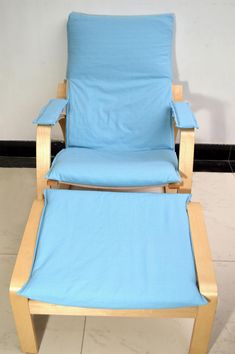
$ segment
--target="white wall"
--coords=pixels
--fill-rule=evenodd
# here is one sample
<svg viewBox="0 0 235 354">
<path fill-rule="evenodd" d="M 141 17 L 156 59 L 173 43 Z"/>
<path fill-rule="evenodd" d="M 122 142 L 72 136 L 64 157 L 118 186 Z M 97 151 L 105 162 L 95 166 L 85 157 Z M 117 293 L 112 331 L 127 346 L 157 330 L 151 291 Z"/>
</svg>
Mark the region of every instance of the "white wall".
<svg viewBox="0 0 235 354">
<path fill-rule="evenodd" d="M 175 70 L 175 82 L 184 83 L 186 99 L 191 101 L 193 109 L 200 123 L 200 130 L 197 134 L 197 142 L 206 143 L 234 143 L 235 129 L 235 0 L 139 0 L 10 0 L 0 0 L 0 85 L 1 89 L 0 100 L 0 140 L 35 140 L 35 128 L 31 123 L 32 119 L 36 116 L 41 106 L 45 104 L 49 98 L 54 97 L 57 82 L 64 78 L 66 66 L 66 20 L 70 11 L 77 11 L 98 14 L 143 14 L 172 12 L 176 14 L 176 39 Z M 54 133 L 54 138 L 61 137 L 58 129 Z"/>
</svg>

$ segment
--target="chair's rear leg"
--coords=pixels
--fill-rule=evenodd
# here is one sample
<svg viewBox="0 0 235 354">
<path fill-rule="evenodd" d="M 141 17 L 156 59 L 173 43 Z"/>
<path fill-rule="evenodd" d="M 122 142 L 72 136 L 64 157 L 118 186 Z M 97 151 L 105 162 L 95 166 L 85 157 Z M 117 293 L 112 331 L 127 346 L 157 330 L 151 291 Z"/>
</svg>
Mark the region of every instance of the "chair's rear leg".
<svg viewBox="0 0 235 354">
<path fill-rule="evenodd" d="M 20 344 L 21 351 L 27 353 L 38 353 L 38 348 L 34 326 L 32 316 L 29 310 L 29 304 L 28 299 L 18 295 L 14 292 L 10 292 L 10 298 L 13 314 L 15 321 L 16 328 Z"/>
<path fill-rule="evenodd" d="M 175 188 L 169 188 L 168 186 L 164 186 L 164 193 L 173 194 L 177 193 L 179 191 Z"/>
<path fill-rule="evenodd" d="M 217 297 L 212 297 L 207 305 L 199 307 L 197 315 L 195 319 L 193 331 L 190 346 L 189 354 L 204 354 L 208 353 L 209 343 L 216 309 L 217 301 Z"/>
</svg>

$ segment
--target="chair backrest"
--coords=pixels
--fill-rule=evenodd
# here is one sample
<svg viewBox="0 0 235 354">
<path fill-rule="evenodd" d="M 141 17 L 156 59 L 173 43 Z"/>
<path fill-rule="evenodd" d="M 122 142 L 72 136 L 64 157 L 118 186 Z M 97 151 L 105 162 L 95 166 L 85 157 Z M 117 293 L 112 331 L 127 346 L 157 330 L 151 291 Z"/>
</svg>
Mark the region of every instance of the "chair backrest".
<svg viewBox="0 0 235 354">
<path fill-rule="evenodd" d="M 73 13 L 69 16 L 68 25 L 68 63 L 67 72 L 69 101 L 67 115 L 67 145 L 110 150 L 141 150 L 165 148 L 173 148 L 173 133 L 170 109 L 170 103 L 172 96 L 172 62 L 171 58 L 174 16 L 170 15 L 120 16 L 89 15 Z"/>
</svg>

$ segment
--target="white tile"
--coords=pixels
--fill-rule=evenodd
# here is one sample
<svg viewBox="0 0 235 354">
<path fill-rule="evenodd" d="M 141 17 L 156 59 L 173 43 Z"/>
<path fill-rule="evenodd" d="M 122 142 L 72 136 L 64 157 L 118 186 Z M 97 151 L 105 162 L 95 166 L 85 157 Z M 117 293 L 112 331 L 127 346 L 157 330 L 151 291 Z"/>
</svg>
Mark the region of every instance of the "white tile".
<svg viewBox="0 0 235 354">
<path fill-rule="evenodd" d="M 213 260 L 231 260 L 235 261 L 235 179 L 232 173 L 194 173 L 192 195 L 193 193 L 193 200 L 201 203 L 204 209 L 205 219 L 210 243 L 212 251 Z"/>
<path fill-rule="evenodd" d="M 50 316 L 43 336 L 40 348 L 40 354 L 76 354 L 80 353 L 82 341 L 84 324 L 84 317 L 60 316 Z"/>
<path fill-rule="evenodd" d="M 17 337 L 16 337 L 14 321 L 12 315 L 8 294 L 9 285 L 10 283 L 10 279 L 12 272 L 15 260 L 15 256 L 0 256 L 0 292 L 1 296 L 0 303 L 0 354 L 19 354 L 19 350 Z"/>
<path fill-rule="evenodd" d="M 216 320 L 214 326 L 212 338 L 211 349 L 210 354 L 235 354 L 235 262 L 216 262 L 215 266 L 217 277 L 219 298 L 217 311 L 216 316 Z"/>
<path fill-rule="evenodd" d="M 106 354 L 110 353 L 119 354 L 144 353 L 153 354 L 157 353 L 166 354 L 172 353 L 177 354 L 187 353 L 188 351 L 192 328 L 192 320 L 177 319 L 133 319 L 111 318 L 88 318 L 87 321 L 82 354 Z M 231 354 L 235 353 L 235 280 L 234 276 L 235 272 L 235 262 L 215 262 L 215 266 L 219 291 L 219 300 L 209 352 L 212 354 Z"/>
<path fill-rule="evenodd" d="M 0 208 L 0 254 L 16 254 L 18 250 L 19 245 L 28 216 L 36 190 L 35 169 L 5 168 L 0 168 L 0 201 L 1 199 Z"/>
<path fill-rule="evenodd" d="M 153 354 L 157 353 L 166 354 L 172 353 L 177 354 L 184 354 L 188 353 L 190 334 L 192 330 L 192 319 L 165 319 L 141 318 L 137 319 L 121 318 L 87 318 L 85 335 L 82 354 L 111 354 Z"/>
</svg>

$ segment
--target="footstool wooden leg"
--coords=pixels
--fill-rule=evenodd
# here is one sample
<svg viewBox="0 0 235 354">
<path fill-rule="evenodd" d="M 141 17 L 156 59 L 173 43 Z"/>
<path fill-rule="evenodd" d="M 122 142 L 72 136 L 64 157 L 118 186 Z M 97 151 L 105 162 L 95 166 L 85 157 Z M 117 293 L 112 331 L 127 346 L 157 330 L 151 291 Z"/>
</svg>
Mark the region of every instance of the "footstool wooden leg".
<svg viewBox="0 0 235 354">
<path fill-rule="evenodd" d="M 34 326 L 32 316 L 29 310 L 29 304 L 28 299 L 17 295 L 15 292 L 10 292 L 10 298 L 11 304 L 16 326 L 16 328 L 20 344 L 21 351 L 27 353 L 38 353 L 38 348 Z"/>
<path fill-rule="evenodd" d="M 27 281 L 30 275 L 34 255 L 34 251 L 41 214 L 44 204 L 44 200 L 34 200 L 23 236 L 10 283 L 9 295 L 16 326 L 17 333 L 19 338 L 21 349 L 23 352 L 32 353 L 37 353 L 38 347 L 36 340 L 36 336 L 33 323 L 32 315 L 30 313 L 28 298 L 20 296 L 17 293 Z"/>
<path fill-rule="evenodd" d="M 197 315 L 195 319 L 192 337 L 190 347 L 189 354 L 204 354 L 208 353 L 209 342 L 210 340 L 213 323 L 215 315 L 216 308 L 217 302 L 217 297 L 214 296 L 210 298 L 209 304 L 204 306 L 199 307 Z"/>
</svg>

